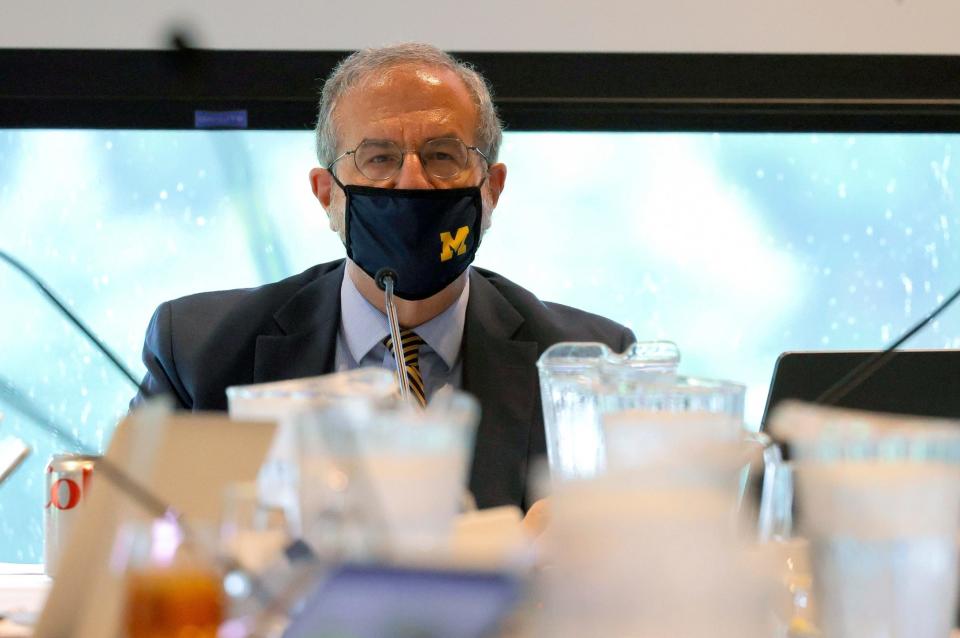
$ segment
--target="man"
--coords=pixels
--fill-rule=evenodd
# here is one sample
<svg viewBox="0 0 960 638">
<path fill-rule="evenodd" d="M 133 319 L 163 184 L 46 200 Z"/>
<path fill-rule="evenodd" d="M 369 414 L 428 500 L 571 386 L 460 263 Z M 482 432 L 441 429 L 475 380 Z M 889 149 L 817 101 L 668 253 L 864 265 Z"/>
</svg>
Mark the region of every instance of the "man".
<svg viewBox="0 0 960 638">
<path fill-rule="evenodd" d="M 383 295 L 374 278 L 384 266 L 396 272 L 397 314 L 405 332 L 402 340 L 411 392 L 422 403 L 443 386 L 459 387 L 479 397 L 482 409 L 469 485 L 480 507 L 524 503 L 529 462 L 546 451 L 536 361 L 547 347 L 561 341 L 601 341 L 620 352 L 635 339 L 628 329 L 598 316 L 536 299 L 534 295 L 493 272 L 469 267 L 505 185 L 507 170 L 497 159 L 502 128 L 483 77 L 432 46 L 409 44 L 357 52 L 343 61 L 326 81 L 321 97 L 316 133 L 320 167 L 309 171 L 311 188 L 346 247 L 347 259 L 319 265 L 287 279 L 255 289 L 203 293 L 161 304 L 149 324 L 143 357 L 148 370 L 144 385 L 152 391 L 171 393 L 183 409 L 226 409 L 225 387 L 330 373 L 369 365 L 394 367 Z"/>
</svg>

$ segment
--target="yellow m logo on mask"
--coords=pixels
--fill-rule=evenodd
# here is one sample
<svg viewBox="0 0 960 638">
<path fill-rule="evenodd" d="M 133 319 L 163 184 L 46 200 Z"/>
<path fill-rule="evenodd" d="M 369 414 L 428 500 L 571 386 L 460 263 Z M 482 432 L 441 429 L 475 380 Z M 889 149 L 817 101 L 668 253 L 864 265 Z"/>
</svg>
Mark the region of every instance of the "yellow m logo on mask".
<svg viewBox="0 0 960 638">
<path fill-rule="evenodd" d="M 453 258 L 454 254 L 461 255 L 465 253 L 467 246 L 466 242 L 469 232 L 469 228 L 465 225 L 456 230 L 455 237 L 448 232 L 440 232 L 440 238 L 442 249 L 440 256 L 440 261 L 444 262 Z"/>
</svg>

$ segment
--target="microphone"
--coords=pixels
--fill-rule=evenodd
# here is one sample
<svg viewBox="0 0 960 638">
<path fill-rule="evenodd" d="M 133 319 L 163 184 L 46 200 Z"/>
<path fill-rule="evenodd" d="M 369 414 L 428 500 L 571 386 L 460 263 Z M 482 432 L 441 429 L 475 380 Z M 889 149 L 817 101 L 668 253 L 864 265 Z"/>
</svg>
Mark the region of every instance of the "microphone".
<svg viewBox="0 0 960 638">
<path fill-rule="evenodd" d="M 393 344 L 393 352 L 401 400 L 405 402 L 409 401 L 410 392 L 402 350 L 402 343 L 396 307 L 394 301 L 394 287 L 399 278 L 396 271 L 388 267 L 383 267 L 376 272 L 374 279 L 377 285 L 385 293 L 385 308 L 390 333 Z"/>
<path fill-rule="evenodd" d="M 387 280 L 389 279 L 394 286 L 398 280 L 398 276 L 395 270 L 388 267 L 383 267 L 377 271 L 374 278 L 375 282 L 380 289 L 385 291 L 387 287 Z"/>
</svg>

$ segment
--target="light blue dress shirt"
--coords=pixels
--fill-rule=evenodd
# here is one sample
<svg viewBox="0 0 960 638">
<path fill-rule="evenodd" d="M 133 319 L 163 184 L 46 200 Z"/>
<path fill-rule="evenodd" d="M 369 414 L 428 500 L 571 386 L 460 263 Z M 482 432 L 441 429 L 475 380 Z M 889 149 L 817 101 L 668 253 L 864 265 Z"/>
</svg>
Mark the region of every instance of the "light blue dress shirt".
<svg viewBox="0 0 960 638">
<path fill-rule="evenodd" d="M 395 371 L 394 357 L 382 342 L 390 332 L 386 316 L 362 296 L 346 272 L 343 278 L 340 292 L 341 310 L 336 349 L 335 368 L 338 372 L 363 367 L 377 366 Z M 460 389 L 462 377 L 461 347 L 470 285 L 468 276 L 463 291 L 456 301 L 439 315 L 412 329 L 426 342 L 420 347 L 419 364 L 428 400 L 441 388 L 448 386 Z"/>
</svg>

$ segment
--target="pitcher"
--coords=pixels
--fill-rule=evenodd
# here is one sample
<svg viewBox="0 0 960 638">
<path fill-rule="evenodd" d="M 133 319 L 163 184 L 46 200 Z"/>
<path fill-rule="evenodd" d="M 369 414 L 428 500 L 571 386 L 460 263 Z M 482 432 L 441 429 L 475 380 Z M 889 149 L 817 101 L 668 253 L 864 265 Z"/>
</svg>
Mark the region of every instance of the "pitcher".
<svg viewBox="0 0 960 638">
<path fill-rule="evenodd" d="M 666 341 L 637 342 L 622 354 L 613 353 L 605 344 L 589 342 L 568 342 L 555 344 L 546 350 L 537 363 L 539 373 L 550 473 L 555 480 L 593 477 L 605 468 L 605 450 L 600 417 L 607 408 L 602 397 L 605 384 L 615 385 L 621 380 L 629 382 L 645 378 L 674 376 L 681 357 L 677 345 Z"/>
</svg>

